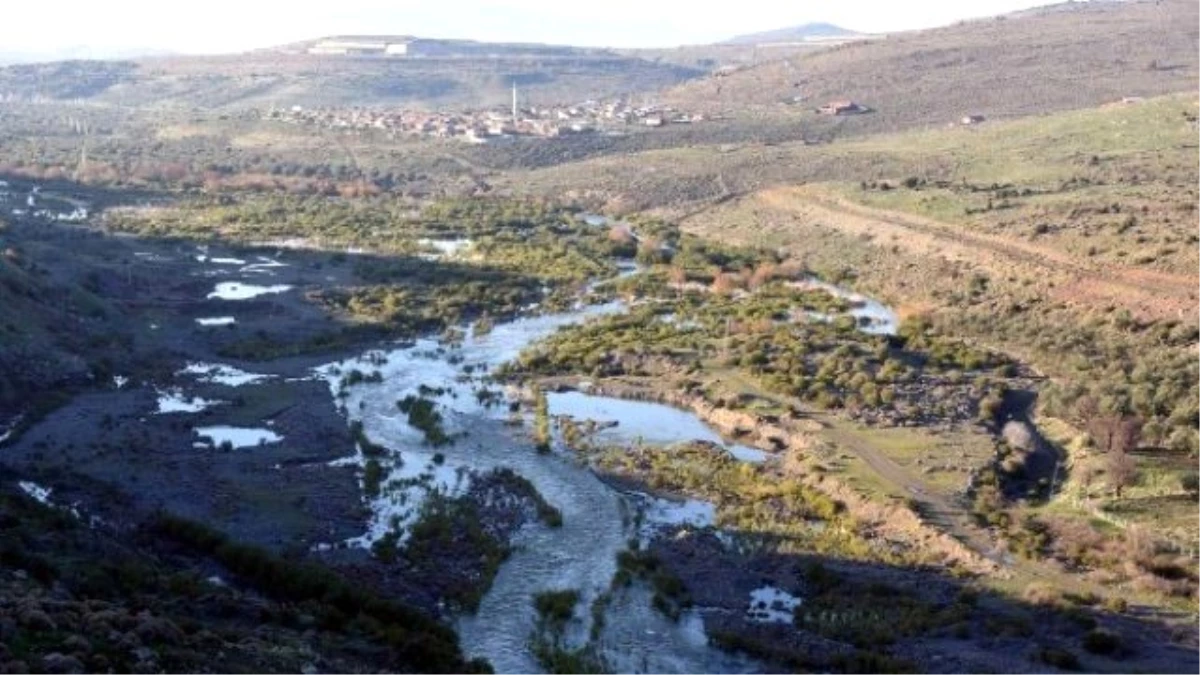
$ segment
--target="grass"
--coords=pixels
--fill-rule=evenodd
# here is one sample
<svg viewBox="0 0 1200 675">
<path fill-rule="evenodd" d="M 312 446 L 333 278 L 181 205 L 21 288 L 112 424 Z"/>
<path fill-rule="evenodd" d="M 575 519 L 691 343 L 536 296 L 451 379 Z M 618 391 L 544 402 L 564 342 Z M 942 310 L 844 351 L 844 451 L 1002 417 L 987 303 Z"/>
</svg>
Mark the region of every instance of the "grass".
<svg viewBox="0 0 1200 675">
<path fill-rule="evenodd" d="M 1197 267 L 1194 209 L 1197 198 L 1192 146 L 1197 108 L 1195 96 L 1165 96 L 1136 104 L 1062 113 L 964 130 L 944 130 L 878 137 L 846 145 L 847 153 L 880 153 L 910 158 L 911 178 L 895 175 L 888 181 L 891 189 L 863 189 L 861 184 L 841 183 L 836 191 L 844 197 L 878 208 L 924 216 L 971 231 L 1027 240 L 1061 251 L 1087 264 L 1120 264 L 1188 274 Z M 921 181 L 920 186 L 904 187 L 904 180 Z"/>
<path fill-rule="evenodd" d="M 575 608 L 579 601 L 580 595 L 578 590 L 574 589 L 541 591 L 533 597 L 533 602 L 540 621 L 552 632 L 559 633 L 565 628 L 565 624 L 573 618 Z"/>
</svg>

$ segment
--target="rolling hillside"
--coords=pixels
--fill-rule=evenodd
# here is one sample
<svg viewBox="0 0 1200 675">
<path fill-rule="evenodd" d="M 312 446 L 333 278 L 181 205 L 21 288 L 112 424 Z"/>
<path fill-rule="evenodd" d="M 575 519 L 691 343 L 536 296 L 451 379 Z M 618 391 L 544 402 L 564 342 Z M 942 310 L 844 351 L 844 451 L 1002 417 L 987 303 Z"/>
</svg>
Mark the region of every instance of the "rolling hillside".
<svg viewBox="0 0 1200 675">
<path fill-rule="evenodd" d="M 460 43 L 462 50 L 418 58 L 309 54 L 300 48 L 259 50 L 245 54 L 210 56 L 182 56 L 115 62 L 81 61 L 16 65 L 0 69 L 0 95 L 19 98 L 83 99 L 89 102 L 126 106 L 176 106 L 220 108 L 286 106 L 387 105 L 440 108 L 503 104 L 509 100 L 511 83 L 516 80 L 526 101 L 536 103 L 567 102 L 670 87 L 706 72 L 698 68 L 655 62 L 601 50 L 535 45 L 488 45 L 484 43 Z M 425 41 L 446 49 L 447 41 Z"/>
<path fill-rule="evenodd" d="M 806 112 L 831 100 L 850 99 L 873 109 L 870 114 L 836 118 L 837 133 L 869 133 L 948 124 L 970 113 L 997 119 L 1093 106 L 1130 96 L 1149 96 L 1197 88 L 1198 7 L 1190 0 L 1145 1 L 1122 3 L 1084 3 L 964 23 L 943 28 L 888 36 L 882 40 L 858 41 L 752 67 L 724 77 L 713 77 L 684 84 L 665 95 L 663 100 L 687 109 L 699 108 L 731 114 L 747 114 L 747 108 L 781 114 Z"/>
</svg>

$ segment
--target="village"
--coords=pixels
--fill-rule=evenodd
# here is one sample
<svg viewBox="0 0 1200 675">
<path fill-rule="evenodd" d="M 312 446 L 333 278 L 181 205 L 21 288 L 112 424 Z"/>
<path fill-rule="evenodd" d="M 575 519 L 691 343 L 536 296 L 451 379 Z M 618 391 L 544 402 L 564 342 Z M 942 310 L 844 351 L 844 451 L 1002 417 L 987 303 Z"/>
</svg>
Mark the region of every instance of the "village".
<svg viewBox="0 0 1200 675">
<path fill-rule="evenodd" d="M 517 105 L 517 94 L 515 88 L 511 111 L 496 108 L 458 111 L 440 111 L 388 108 L 307 108 L 300 106 L 271 109 L 264 114 L 267 119 L 294 124 L 349 131 L 380 130 L 390 138 L 415 137 L 454 139 L 476 144 L 492 143 L 523 137 L 551 138 L 590 133 L 618 133 L 631 126 L 659 128 L 669 125 L 698 123 L 710 118 L 700 114 L 689 114 L 668 106 L 649 104 L 638 106 L 623 98 L 605 102 L 589 101 L 572 105 Z"/>
</svg>

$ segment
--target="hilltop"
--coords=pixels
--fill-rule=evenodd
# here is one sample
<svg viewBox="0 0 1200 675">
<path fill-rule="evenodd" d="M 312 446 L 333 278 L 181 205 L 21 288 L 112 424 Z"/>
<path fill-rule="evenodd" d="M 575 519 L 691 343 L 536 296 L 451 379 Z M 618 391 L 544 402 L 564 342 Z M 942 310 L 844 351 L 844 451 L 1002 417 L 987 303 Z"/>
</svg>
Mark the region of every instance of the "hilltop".
<svg viewBox="0 0 1200 675">
<path fill-rule="evenodd" d="M 449 58 L 534 56 L 548 58 L 566 58 L 586 56 L 613 57 L 615 53 L 608 49 L 532 43 L 490 42 L 455 39 L 439 39 L 408 35 L 332 35 L 283 45 L 259 51 L 299 54 L 357 56 L 376 56 L 394 58 Z"/>
<path fill-rule="evenodd" d="M 513 81 L 521 87 L 524 100 L 533 104 L 572 101 L 667 88 L 707 72 L 698 68 L 651 61 L 606 50 L 547 45 L 494 43 L 387 36 L 338 36 L 312 40 L 239 54 L 178 56 L 111 61 L 70 61 L 0 67 L 0 95 L 16 100 L 79 99 L 92 103 L 139 107 L 243 108 L 300 105 L 307 107 L 390 105 L 435 108 L 478 107 L 507 103 Z"/>
<path fill-rule="evenodd" d="M 789 42 L 819 41 L 843 39 L 850 39 L 861 36 L 861 33 L 828 23 L 816 22 L 791 27 L 735 36 L 726 42 L 733 44 L 751 44 Z"/>
<path fill-rule="evenodd" d="M 832 100 L 852 100 L 872 109 L 872 114 L 838 117 L 832 133 L 870 133 L 942 125 L 976 113 L 987 118 L 1012 117 L 1093 106 L 1131 96 L 1153 96 L 1197 87 L 1198 5 L 1184 0 L 1158 2 L 1093 3 L 972 21 L 942 28 L 887 36 L 880 40 L 852 42 L 746 68 L 731 74 L 685 83 L 664 95 L 663 101 L 677 106 L 745 116 L 809 111 Z M 820 129 L 821 119 L 811 123 Z"/>
</svg>

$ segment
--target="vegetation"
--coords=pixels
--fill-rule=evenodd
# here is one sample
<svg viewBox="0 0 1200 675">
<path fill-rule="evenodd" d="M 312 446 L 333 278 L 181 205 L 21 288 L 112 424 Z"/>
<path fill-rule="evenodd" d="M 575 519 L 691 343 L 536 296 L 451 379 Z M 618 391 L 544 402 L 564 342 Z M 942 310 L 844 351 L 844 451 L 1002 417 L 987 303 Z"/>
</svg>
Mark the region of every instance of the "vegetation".
<svg viewBox="0 0 1200 675">
<path fill-rule="evenodd" d="M 608 316 L 559 333 L 522 355 L 516 363 L 500 371 L 500 375 L 528 374 L 547 375 L 577 374 L 593 377 L 679 375 L 735 369 L 769 391 L 795 397 L 820 408 L 845 410 L 850 416 L 885 424 L 991 420 L 995 413 L 980 415 L 1014 380 L 1015 366 L 1007 359 L 934 334 L 922 322 L 907 323 L 896 338 L 863 334 L 849 318 L 828 322 L 811 319 L 811 313 L 825 314 L 842 303 L 824 292 L 803 290 L 772 281 L 751 294 L 733 299 L 693 292 L 678 300 L 664 299 L 622 315 Z"/>
<path fill-rule="evenodd" d="M 279 558 L 259 548 L 230 541 L 225 535 L 199 523 L 164 514 L 147 527 L 157 536 L 176 542 L 193 552 L 208 556 L 269 596 L 295 603 L 308 603 L 340 621 L 357 616 L 360 629 L 387 643 L 405 659 L 419 668 L 453 671 L 467 666 L 478 668 L 478 664 L 465 664 L 458 655 L 457 641 L 453 631 L 412 608 L 390 601 L 347 581 L 326 567 Z"/>
<path fill-rule="evenodd" d="M 566 675 L 573 674 L 605 673 L 611 671 L 604 661 L 592 648 L 587 646 L 575 649 L 569 649 L 558 643 L 540 638 L 534 638 L 531 642 L 531 648 L 536 659 L 550 673 Z"/>
<path fill-rule="evenodd" d="M 443 420 L 441 415 L 436 409 L 436 401 L 420 396 L 408 395 L 396 403 L 402 413 L 406 414 L 409 425 L 419 430 L 424 434 L 426 444 L 436 448 L 450 444 L 454 441 L 443 429 Z"/>
<path fill-rule="evenodd" d="M 692 606 L 691 598 L 681 579 L 664 567 L 656 556 L 648 552 L 630 549 L 617 554 L 618 571 L 613 580 L 613 586 L 629 586 L 635 578 L 648 580 L 654 592 L 651 602 L 653 608 L 674 621 L 678 621 L 683 610 Z"/>
<path fill-rule="evenodd" d="M 105 529 L 85 528 L 67 512 L 43 506 L 29 498 L 6 491 L 0 495 L 0 566 L 11 572 L 0 586 L 0 602 L 21 601 L 22 609 L 10 615 L 16 621 L 4 638 L 6 663 L 23 662 L 38 670 L 56 653 L 70 657 L 80 670 L 133 670 L 150 667 L 169 671 L 202 670 L 205 664 L 225 670 L 256 669 L 278 672 L 294 671 L 313 658 L 322 658 L 338 669 L 352 670 L 372 664 L 401 672 L 480 672 L 488 670 L 486 662 L 463 660 L 453 631 L 412 607 L 368 593 L 331 570 L 308 563 L 285 560 L 257 548 L 240 545 L 198 523 L 164 515 L 152 523 L 116 538 Z M 240 590 L 211 582 L 213 562 L 234 578 Z M 258 626 L 253 637 L 246 634 L 245 625 Z"/>
<path fill-rule="evenodd" d="M 802 605 L 797 607 L 795 621 L 797 627 L 865 649 L 884 647 L 906 637 L 917 635 L 953 634 L 952 627 L 963 625 L 974 611 L 970 604 L 957 602 L 939 606 L 924 600 L 910 592 L 881 584 L 869 584 L 848 588 L 844 579 L 840 585 L 823 587 L 818 593 L 806 596 Z"/>
<path fill-rule="evenodd" d="M 534 433 L 535 447 L 539 453 L 549 453 L 551 449 L 551 437 L 549 411 L 546 395 L 540 388 L 535 387 L 533 391 L 534 405 Z"/>
<path fill-rule="evenodd" d="M 452 606 L 468 611 L 476 609 L 503 561 L 509 556 L 510 549 L 506 541 L 499 540 L 483 523 L 478 509 L 470 500 L 433 496 L 423 504 L 421 514 L 409 532 L 409 538 L 401 553 L 402 557 L 415 567 L 438 567 L 450 550 L 462 549 L 471 552 L 467 559 L 478 561 L 478 569 L 464 575 L 448 574 L 438 575 L 443 595 Z"/>
<path fill-rule="evenodd" d="M 574 615 L 574 610 L 579 600 L 579 592 L 574 589 L 555 591 L 544 591 L 535 595 L 533 601 L 539 619 L 549 630 L 561 633 L 566 624 Z"/>
</svg>

